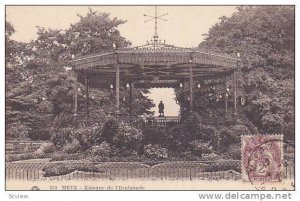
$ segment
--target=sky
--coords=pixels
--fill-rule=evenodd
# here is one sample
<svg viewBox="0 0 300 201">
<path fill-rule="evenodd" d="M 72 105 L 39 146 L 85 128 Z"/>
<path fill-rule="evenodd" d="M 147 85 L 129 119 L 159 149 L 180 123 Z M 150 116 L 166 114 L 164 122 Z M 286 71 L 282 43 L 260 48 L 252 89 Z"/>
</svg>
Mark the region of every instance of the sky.
<svg viewBox="0 0 300 201">
<path fill-rule="evenodd" d="M 36 39 L 37 26 L 54 29 L 68 29 L 70 25 L 79 21 L 77 14 L 84 15 L 88 12 L 89 7 L 96 11 L 105 12 L 110 13 L 111 18 L 115 17 L 127 21 L 125 24 L 118 26 L 122 36 L 131 41 L 133 46 L 143 45 L 154 36 L 154 21 L 145 22 L 143 21 L 150 19 L 143 14 L 154 16 L 155 10 L 155 6 L 6 6 L 6 20 L 10 22 L 14 27 L 16 32 L 11 38 L 17 41 L 26 42 Z M 158 34 L 160 38 L 170 44 L 183 47 L 195 47 L 204 40 L 203 34 L 208 33 L 209 29 L 216 23 L 221 16 L 226 16 L 230 17 L 235 10 L 235 6 L 157 6 L 158 15 L 168 14 L 162 18 L 168 21 L 158 21 Z M 161 99 L 165 104 L 165 116 L 174 116 L 178 115 L 179 107 L 174 100 L 175 96 L 174 90 L 170 88 L 164 88 L 160 89 L 156 88 L 151 90 L 150 97 L 156 105 L 152 110 L 157 116 L 158 110 L 157 105 Z"/>
</svg>

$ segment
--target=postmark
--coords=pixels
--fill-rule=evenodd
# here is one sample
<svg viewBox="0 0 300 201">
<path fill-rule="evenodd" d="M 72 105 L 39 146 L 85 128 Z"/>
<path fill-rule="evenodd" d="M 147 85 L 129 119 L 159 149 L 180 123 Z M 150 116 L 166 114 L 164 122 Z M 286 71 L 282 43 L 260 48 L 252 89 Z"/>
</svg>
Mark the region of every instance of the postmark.
<svg viewBox="0 0 300 201">
<path fill-rule="evenodd" d="M 254 135 L 252 136 L 242 136 L 242 177 L 243 181 L 250 181 L 251 183 L 258 182 L 262 183 L 271 182 L 280 182 L 282 178 L 283 145 L 283 135 Z"/>
</svg>

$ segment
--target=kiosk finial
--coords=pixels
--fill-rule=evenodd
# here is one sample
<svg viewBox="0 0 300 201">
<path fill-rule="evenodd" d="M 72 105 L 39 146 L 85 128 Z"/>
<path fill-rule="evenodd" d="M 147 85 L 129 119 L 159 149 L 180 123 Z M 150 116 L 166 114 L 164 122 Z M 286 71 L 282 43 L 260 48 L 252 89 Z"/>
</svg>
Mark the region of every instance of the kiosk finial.
<svg viewBox="0 0 300 201">
<path fill-rule="evenodd" d="M 168 13 L 163 14 L 158 16 L 157 13 L 157 6 L 155 6 L 155 16 L 152 16 L 144 14 L 145 17 L 150 17 L 150 19 L 144 21 L 144 22 L 148 22 L 154 20 L 155 22 L 155 27 L 153 39 L 154 44 L 157 44 L 159 42 L 158 37 L 159 39 L 158 32 L 158 28 L 157 23 L 158 19 L 163 21 L 167 21 L 168 20 L 161 18 L 164 16 L 168 15 Z"/>
</svg>

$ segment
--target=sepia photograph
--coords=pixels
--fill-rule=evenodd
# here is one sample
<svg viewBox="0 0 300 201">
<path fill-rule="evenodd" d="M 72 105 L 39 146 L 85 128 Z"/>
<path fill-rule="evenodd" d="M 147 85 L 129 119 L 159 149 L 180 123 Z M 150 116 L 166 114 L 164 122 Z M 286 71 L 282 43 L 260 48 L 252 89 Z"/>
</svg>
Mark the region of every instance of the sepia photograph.
<svg viewBox="0 0 300 201">
<path fill-rule="evenodd" d="M 68 190 L 93 191 L 206 190 L 295 190 L 295 5 L 289 5 L 176 5 L 10 5 L 5 6 L 5 190 L 10 191 L 26 190 L 64 191 Z"/>
</svg>

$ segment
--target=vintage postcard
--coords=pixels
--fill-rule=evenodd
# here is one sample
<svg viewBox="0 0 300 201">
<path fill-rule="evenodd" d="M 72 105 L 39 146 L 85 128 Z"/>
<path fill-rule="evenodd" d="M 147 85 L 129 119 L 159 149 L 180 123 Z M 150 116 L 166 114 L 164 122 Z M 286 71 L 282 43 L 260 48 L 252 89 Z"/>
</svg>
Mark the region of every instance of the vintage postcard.
<svg viewBox="0 0 300 201">
<path fill-rule="evenodd" d="M 103 191 L 148 190 L 295 190 L 295 6 L 290 5 L 262 6 L 163 6 L 159 5 L 147 6 L 78 6 L 6 5 L 5 14 L 5 190 L 63 190 Z"/>
</svg>

